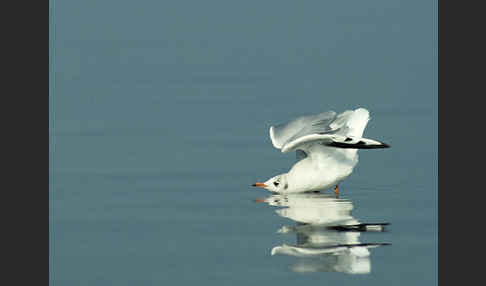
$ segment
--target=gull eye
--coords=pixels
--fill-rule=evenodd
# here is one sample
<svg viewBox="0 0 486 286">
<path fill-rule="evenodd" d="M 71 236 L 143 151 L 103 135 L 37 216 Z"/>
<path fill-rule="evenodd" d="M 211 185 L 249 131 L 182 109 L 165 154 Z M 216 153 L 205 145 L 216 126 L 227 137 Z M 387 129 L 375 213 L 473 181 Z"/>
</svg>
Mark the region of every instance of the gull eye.
<svg viewBox="0 0 486 286">
<path fill-rule="evenodd" d="M 274 187 L 278 187 L 279 183 L 275 181 L 273 184 L 276 186 Z"/>
</svg>

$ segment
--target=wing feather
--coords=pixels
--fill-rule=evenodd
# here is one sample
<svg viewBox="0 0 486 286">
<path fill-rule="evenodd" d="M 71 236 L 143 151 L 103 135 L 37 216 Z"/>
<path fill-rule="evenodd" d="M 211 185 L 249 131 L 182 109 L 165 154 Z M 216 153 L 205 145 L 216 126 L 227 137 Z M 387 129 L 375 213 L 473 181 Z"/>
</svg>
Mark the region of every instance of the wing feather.
<svg viewBox="0 0 486 286">
<path fill-rule="evenodd" d="M 359 109 L 346 111 L 338 115 L 333 111 L 324 112 L 316 115 L 301 116 L 289 122 L 270 127 L 270 135 L 273 145 L 284 153 L 299 149 L 306 151 L 308 145 L 316 143 L 332 147 L 347 149 L 361 149 L 386 148 L 390 145 L 372 139 L 362 138 L 362 135 L 369 120 L 369 112 L 363 108 L 357 108 Z"/>
<path fill-rule="evenodd" d="M 336 112 L 332 111 L 328 111 L 314 115 L 308 115 L 299 117 L 293 120 L 279 125 L 271 126 L 269 131 L 273 146 L 276 148 L 281 149 L 283 145 L 302 136 L 315 133 L 324 132 L 330 132 L 333 130 L 330 125 L 336 117 Z"/>
</svg>

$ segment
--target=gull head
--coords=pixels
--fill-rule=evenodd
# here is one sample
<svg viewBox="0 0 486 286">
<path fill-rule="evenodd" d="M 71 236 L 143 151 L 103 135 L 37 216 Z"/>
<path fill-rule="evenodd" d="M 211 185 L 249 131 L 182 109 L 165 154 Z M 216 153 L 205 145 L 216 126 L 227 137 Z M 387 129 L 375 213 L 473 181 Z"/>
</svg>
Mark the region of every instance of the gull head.
<svg viewBox="0 0 486 286">
<path fill-rule="evenodd" d="M 252 186 L 257 187 L 261 187 L 269 191 L 279 193 L 285 192 L 288 188 L 288 183 L 285 174 L 281 174 L 273 177 L 266 181 L 262 183 L 258 182 L 252 185 Z"/>
</svg>

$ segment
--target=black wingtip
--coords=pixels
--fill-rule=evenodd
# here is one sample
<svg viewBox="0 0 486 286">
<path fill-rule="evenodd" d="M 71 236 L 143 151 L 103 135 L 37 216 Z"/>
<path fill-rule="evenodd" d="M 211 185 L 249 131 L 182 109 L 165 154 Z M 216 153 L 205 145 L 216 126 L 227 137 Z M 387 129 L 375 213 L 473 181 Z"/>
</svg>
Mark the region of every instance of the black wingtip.
<svg viewBox="0 0 486 286">
<path fill-rule="evenodd" d="M 391 145 L 383 142 L 381 142 L 382 146 L 382 148 L 391 148 Z"/>
<path fill-rule="evenodd" d="M 325 143 L 326 146 L 348 149 L 374 149 L 389 148 L 392 146 L 391 145 L 381 142 L 379 143 L 381 144 L 366 145 L 363 141 L 359 141 L 358 143 L 353 144 L 338 142 L 334 142 L 334 141 L 329 143 Z"/>
</svg>

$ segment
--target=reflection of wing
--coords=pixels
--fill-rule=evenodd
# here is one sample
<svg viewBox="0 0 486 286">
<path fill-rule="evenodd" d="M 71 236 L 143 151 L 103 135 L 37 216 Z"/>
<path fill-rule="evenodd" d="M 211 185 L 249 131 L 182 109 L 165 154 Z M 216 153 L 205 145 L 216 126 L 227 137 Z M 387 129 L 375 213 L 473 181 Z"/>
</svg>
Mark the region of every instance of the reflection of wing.
<svg viewBox="0 0 486 286">
<path fill-rule="evenodd" d="M 339 244 L 331 246 L 318 248 L 312 247 L 304 247 L 297 245 L 294 246 L 285 244 L 274 247 L 271 252 L 271 255 L 286 255 L 300 257 L 300 261 L 290 268 L 295 272 L 316 272 L 320 271 L 333 272 L 341 272 L 353 274 L 365 274 L 370 272 L 371 268 L 369 248 L 373 248 L 382 245 L 389 245 L 385 243 L 355 243 L 351 244 Z"/>
<path fill-rule="evenodd" d="M 320 272 L 339 272 L 353 274 L 365 274 L 370 273 L 371 269 L 371 265 L 370 258 L 366 257 L 349 255 L 341 255 L 337 256 L 331 255 L 326 256 L 321 256 L 313 258 L 305 258 L 298 261 L 298 262 L 291 266 L 291 270 L 295 272 L 301 273 Z"/>
<path fill-rule="evenodd" d="M 271 255 L 281 254 L 300 257 L 319 256 L 324 254 L 343 255 L 352 255 L 361 257 L 365 257 L 370 255 L 368 249 L 373 248 L 384 245 L 390 245 L 387 243 L 357 243 L 353 244 L 339 244 L 326 247 L 306 247 L 295 245 L 282 244 L 282 245 L 274 247 L 271 252 Z"/>
<path fill-rule="evenodd" d="M 305 224 L 293 226 L 282 226 L 278 231 L 278 233 L 289 233 L 293 232 L 298 234 L 299 233 L 303 233 L 324 231 L 328 231 L 330 230 L 340 232 L 383 232 L 387 231 L 386 225 L 387 226 L 391 224 L 386 222 L 382 223 L 358 223 L 357 224 L 358 220 L 354 225 L 352 220 L 348 220 L 343 222 L 344 224 L 321 225 L 309 224 Z"/>
<path fill-rule="evenodd" d="M 338 115 L 333 111 L 326 112 L 314 115 L 301 116 L 289 122 L 282 124 L 270 127 L 270 137 L 274 146 L 282 151 L 283 153 L 299 149 L 306 151 L 308 145 L 317 142 L 328 146 L 342 148 L 351 148 L 355 149 L 362 148 L 384 148 L 386 145 L 374 140 L 361 138 L 364 130 L 369 120 L 369 113 L 366 109 L 360 108 L 353 111 L 349 110 Z"/>
</svg>

